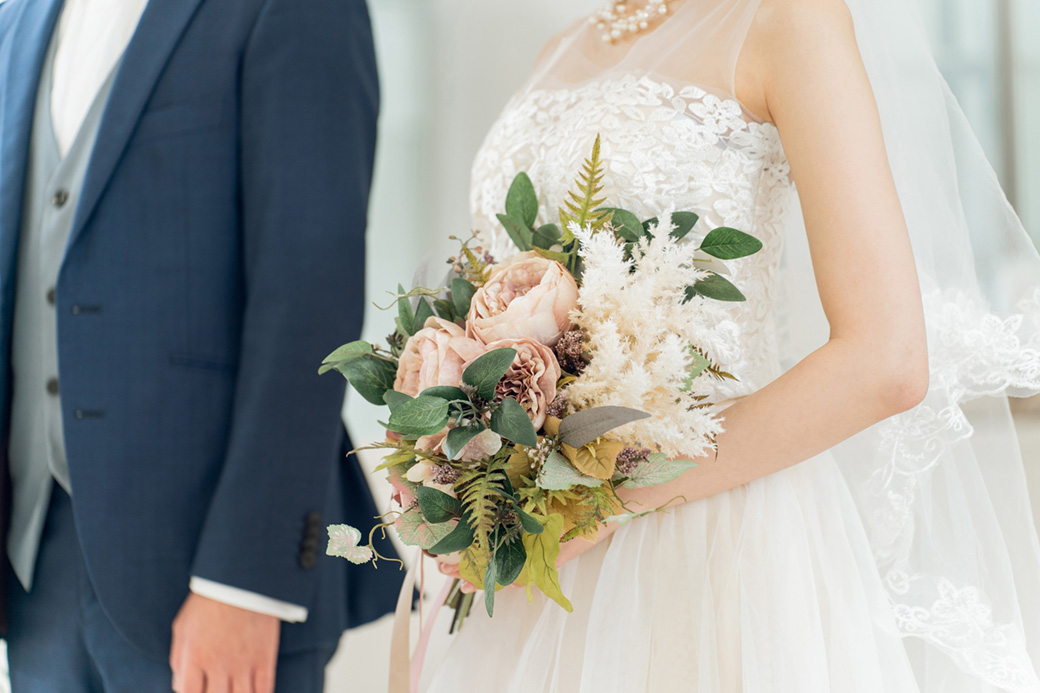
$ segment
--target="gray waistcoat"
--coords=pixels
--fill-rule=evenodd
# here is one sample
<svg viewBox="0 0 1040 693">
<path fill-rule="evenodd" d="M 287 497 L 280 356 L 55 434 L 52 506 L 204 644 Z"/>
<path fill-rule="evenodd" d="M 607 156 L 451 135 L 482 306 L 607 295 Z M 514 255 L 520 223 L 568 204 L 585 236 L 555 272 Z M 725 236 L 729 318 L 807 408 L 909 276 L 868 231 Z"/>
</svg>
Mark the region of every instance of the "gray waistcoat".
<svg viewBox="0 0 1040 693">
<path fill-rule="evenodd" d="M 36 557 L 54 479 L 71 493 L 63 436 L 57 344 L 57 317 L 55 311 L 55 294 L 59 271 L 103 111 L 114 79 L 115 67 L 99 91 L 67 155 L 61 158 L 51 119 L 52 71 L 57 42 L 55 31 L 41 77 L 37 95 L 28 166 L 19 252 L 12 352 L 13 398 L 9 453 L 13 491 L 13 508 L 7 550 L 15 572 L 26 589 L 31 587 Z"/>
</svg>

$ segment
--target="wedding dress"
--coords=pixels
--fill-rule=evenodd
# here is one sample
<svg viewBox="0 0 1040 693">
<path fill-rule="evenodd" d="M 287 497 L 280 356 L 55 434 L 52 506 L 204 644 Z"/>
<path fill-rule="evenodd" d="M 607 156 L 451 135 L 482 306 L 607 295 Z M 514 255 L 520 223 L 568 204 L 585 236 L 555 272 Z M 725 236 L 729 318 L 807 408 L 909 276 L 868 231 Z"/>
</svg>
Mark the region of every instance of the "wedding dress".
<svg viewBox="0 0 1040 693">
<path fill-rule="evenodd" d="M 903 153 L 914 120 L 936 114 L 913 110 L 941 104 L 943 123 L 931 120 L 917 129 L 943 131 L 936 141 L 951 152 L 961 121 L 937 74 L 927 71 L 932 101 L 907 103 L 885 80 L 896 80 L 905 46 L 927 51 L 921 39 L 896 48 L 871 41 L 902 41 L 901 31 L 883 24 L 878 5 L 896 8 L 894 0 L 850 1 L 864 60 L 872 79 L 921 274 L 929 332 L 931 391 L 921 407 L 886 421 L 827 453 L 734 490 L 629 522 L 605 542 L 561 568 L 561 587 L 575 607 L 570 614 L 537 593 L 532 604 L 522 589 L 499 592 L 493 620 L 477 607 L 442 656 L 428 658 L 429 691 L 788 693 L 967 693 L 1040 691 L 1040 553 L 1005 395 L 1040 391 L 1040 260 L 990 178 L 990 197 L 935 206 L 942 180 L 918 200 L 920 155 L 933 156 L 925 141 Z M 736 59 L 758 4 L 757 0 L 687 0 L 659 28 L 637 39 L 620 63 L 604 64 L 608 50 L 583 49 L 596 29 L 583 22 L 544 53 L 530 83 L 508 104 L 476 157 L 472 201 L 475 223 L 499 258 L 513 251 L 494 214 L 502 211 L 509 184 L 520 170 L 529 173 L 541 197 L 539 224 L 551 222 L 598 134 L 606 167 L 605 197 L 646 219 L 674 208 L 701 214 L 695 235 L 723 225 L 749 232 L 764 242 L 763 252 L 727 265 L 747 301 L 724 305 L 711 355 L 739 379 L 717 384 L 717 403 L 748 395 L 769 383 L 827 336 L 812 284 L 799 203 L 776 127 L 756 119 L 732 95 Z M 943 176 L 992 175 L 968 137 L 970 158 L 931 162 Z M 993 253 L 1019 244 L 1010 263 L 970 249 L 971 218 L 985 219 Z M 990 282 L 978 266 L 986 262 L 1000 270 Z"/>
</svg>

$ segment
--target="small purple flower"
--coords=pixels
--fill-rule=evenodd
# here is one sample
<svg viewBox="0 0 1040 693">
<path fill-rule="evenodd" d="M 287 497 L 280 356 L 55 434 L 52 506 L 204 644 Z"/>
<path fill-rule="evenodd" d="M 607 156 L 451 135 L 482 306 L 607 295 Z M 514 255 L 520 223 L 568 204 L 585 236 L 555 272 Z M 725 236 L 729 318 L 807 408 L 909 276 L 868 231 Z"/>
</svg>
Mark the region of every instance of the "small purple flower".
<svg viewBox="0 0 1040 693">
<path fill-rule="evenodd" d="M 641 448 L 626 447 L 618 454 L 616 468 L 618 472 L 626 476 L 630 476 L 638 467 L 641 464 L 646 461 L 652 453 L 651 449 Z"/>
<path fill-rule="evenodd" d="M 587 365 L 583 357 L 584 345 L 584 334 L 579 330 L 573 330 L 563 334 L 554 349 L 560 366 L 566 371 L 575 375 L 580 375 Z"/>
</svg>

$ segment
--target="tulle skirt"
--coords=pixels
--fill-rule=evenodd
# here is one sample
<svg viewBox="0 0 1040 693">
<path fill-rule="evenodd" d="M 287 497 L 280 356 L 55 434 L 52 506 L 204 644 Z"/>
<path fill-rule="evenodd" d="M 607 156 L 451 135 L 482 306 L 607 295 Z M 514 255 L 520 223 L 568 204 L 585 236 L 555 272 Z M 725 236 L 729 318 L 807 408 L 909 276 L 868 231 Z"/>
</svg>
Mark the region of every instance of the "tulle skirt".
<svg viewBox="0 0 1040 693">
<path fill-rule="evenodd" d="M 687 691 L 702 693 L 911 693 L 919 690 L 906 648 L 894 625 L 889 604 L 853 499 L 830 453 L 740 488 L 633 521 L 561 570 L 561 586 L 575 607 L 572 614 L 536 593 L 532 604 L 522 589 L 500 591 L 493 620 L 477 604 L 461 632 L 430 651 L 425 690 L 436 693 L 495 692 L 625 693 Z M 962 679 L 952 670 L 943 691 L 990 691 L 994 688 Z"/>
</svg>

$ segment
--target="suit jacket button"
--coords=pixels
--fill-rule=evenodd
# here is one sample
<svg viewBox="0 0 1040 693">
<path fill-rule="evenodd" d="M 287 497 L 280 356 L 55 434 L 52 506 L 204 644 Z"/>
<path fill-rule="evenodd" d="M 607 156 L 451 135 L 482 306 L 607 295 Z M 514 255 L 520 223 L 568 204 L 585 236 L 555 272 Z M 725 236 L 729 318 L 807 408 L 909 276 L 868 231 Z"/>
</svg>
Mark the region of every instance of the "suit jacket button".
<svg viewBox="0 0 1040 693">
<path fill-rule="evenodd" d="M 303 550 L 299 557 L 299 562 L 302 568 L 309 570 L 314 567 L 317 561 L 316 553 L 312 550 Z"/>
<path fill-rule="evenodd" d="M 59 208 L 63 207 L 67 202 L 69 198 L 69 192 L 64 189 L 60 189 L 52 196 L 52 203 L 54 207 Z"/>
<path fill-rule="evenodd" d="M 56 397 L 59 393 L 59 382 L 57 378 L 50 378 L 46 384 L 46 389 L 49 394 Z"/>
<path fill-rule="evenodd" d="M 46 294 L 46 299 L 48 304 L 52 306 L 56 305 L 56 292 L 55 288 L 50 288 Z"/>
<path fill-rule="evenodd" d="M 316 526 L 320 525 L 321 521 L 321 515 L 317 512 L 310 512 L 306 517 L 306 523 L 310 526 Z"/>
</svg>

